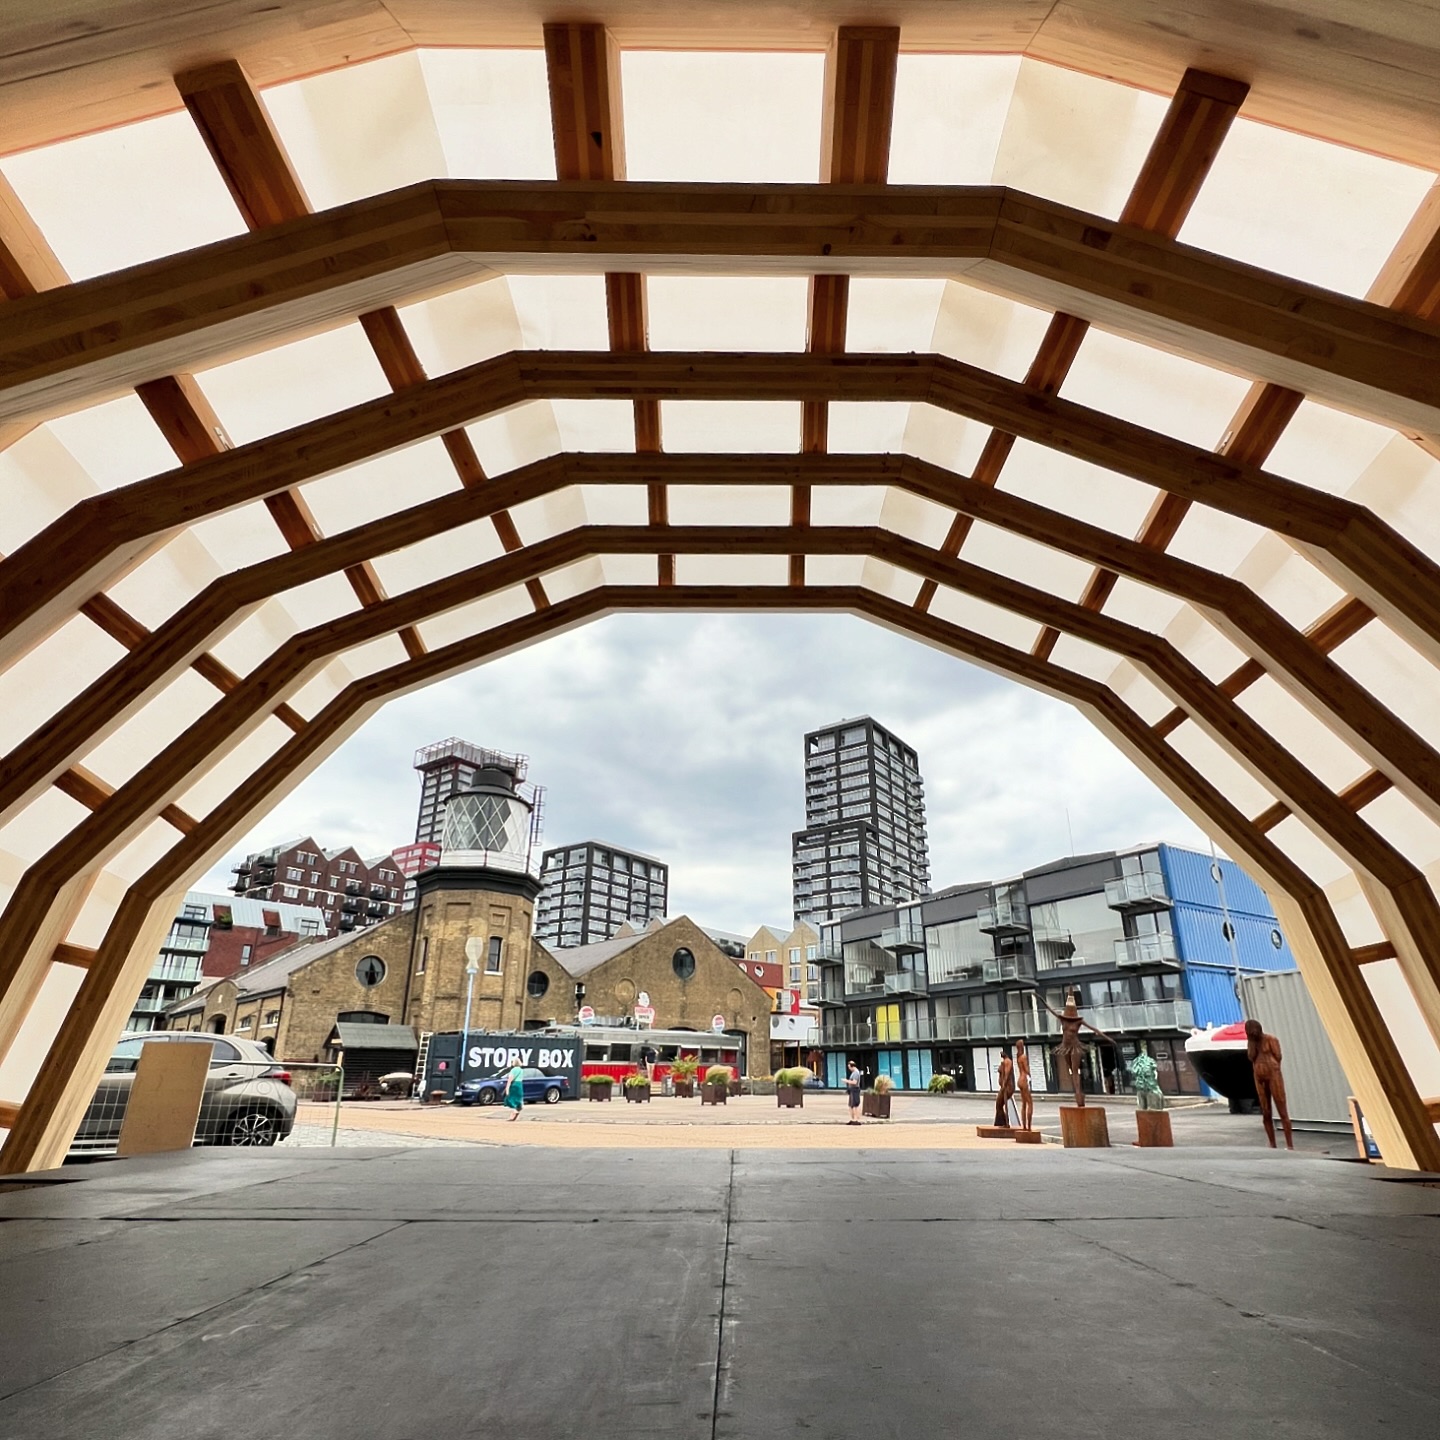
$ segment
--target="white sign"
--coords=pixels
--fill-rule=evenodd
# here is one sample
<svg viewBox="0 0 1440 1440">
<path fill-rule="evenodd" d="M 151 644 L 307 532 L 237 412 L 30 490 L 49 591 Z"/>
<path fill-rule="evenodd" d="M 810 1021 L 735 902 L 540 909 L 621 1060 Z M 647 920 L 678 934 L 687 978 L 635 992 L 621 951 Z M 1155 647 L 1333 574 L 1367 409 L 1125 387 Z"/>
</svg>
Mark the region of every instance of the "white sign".
<svg viewBox="0 0 1440 1440">
<path fill-rule="evenodd" d="M 715 1014 L 712 1018 L 712 1030 L 716 1033 L 723 1033 L 726 1027 L 726 1020 L 724 1014 Z"/>
<path fill-rule="evenodd" d="M 578 1018 L 581 1024 L 586 1025 L 593 1024 L 595 1017 L 595 1012 L 593 1008 L 587 1005 L 582 1007 L 578 1013 Z"/>
<path fill-rule="evenodd" d="M 654 1008 L 647 1005 L 637 1005 L 634 1009 L 634 1016 L 637 1026 L 647 1028 L 653 1025 L 655 1014 Z"/>
</svg>

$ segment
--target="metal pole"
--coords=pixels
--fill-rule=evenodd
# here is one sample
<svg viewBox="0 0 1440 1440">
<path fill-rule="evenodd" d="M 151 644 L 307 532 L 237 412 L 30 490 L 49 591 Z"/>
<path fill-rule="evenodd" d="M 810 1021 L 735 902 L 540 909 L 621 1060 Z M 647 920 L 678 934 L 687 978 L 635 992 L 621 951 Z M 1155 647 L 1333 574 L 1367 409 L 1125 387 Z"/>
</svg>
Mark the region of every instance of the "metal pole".
<svg viewBox="0 0 1440 1440">
<path fill-rule="evenodd" d="M 1217 885 L 1218 896 L 1223 919 L 1223 933 L 1227 940 L 1232 962 L 1234 992 L 1239 1003 L 1241 968 L 1235 929 L 1228 909 L 1223 878 L 1223 869 L 1216 852 L 1213 840 L 1210 841 L 1210 848 L 1212 859 L 1212 873 Z"/>
<path fill-rule="evenodd" d="M 465 1066 L 468 1053 L 468 1039 L 470 1027 L 474 977 L 479 972 L 479 962 L 484 943 L 480 938 L 471 936 L 466 942 L 465 951 L 467 957 L 466 974 L 467 979 L 466 998 L 462 1044 L 455 1081 L 456 1090 L 463 1083 Z"/>
</svg>

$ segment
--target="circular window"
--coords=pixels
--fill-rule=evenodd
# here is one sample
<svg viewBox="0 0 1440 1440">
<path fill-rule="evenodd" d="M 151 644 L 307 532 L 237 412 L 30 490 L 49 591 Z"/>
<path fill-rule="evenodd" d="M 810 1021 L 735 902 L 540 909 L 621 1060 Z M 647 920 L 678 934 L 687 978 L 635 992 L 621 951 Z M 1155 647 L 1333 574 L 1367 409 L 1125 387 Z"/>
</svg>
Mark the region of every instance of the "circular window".
<svg viewBox="0 0 1440 1440">
<path fill-rule="evenodd" d="M 1228 941 L 1233 940 L 1236 934 L 1234 926 L 1227 920 L 1222 923 L 1222 931 L 1224 938 Z"/>
<path fill-rule="evenodd" d="M 1210 868 L 1210 872 L 1213 879 L 1218 883 L 1223 879 L 1221 868 L 1218 862 L 1213 862 Z"/>
<path fill-rule="evenodd" d="M 372 988 L 380 984 L 384 979 L 387 972 L 385 964 L 378 956 L 369 955 L 362 958 L 358 963 L 355 970 L 356 978 L 363 987 Z"/>
<path fill-rule="evenodd" d="M 1280 950 L 1283 946 L 1283 936 L 1277 927 L 1270 932 L 1270 942 L 1275 950 Z"/>
<path fill-rule="evenodd" d="M 547 993 L 550 985 L 549 977 L 543 971 L 535 970 L 528 976 L 526 988 L 528 996 L 533 999 L 540 999 Z"/>
<path fill-rule="evenodd" d="M 695 957 L 689 948 L 681 947 L 674 952 L 672 958 L 672 965 L 675 975 L 684 982 L 689 979 L 695 974 L 696 964 Z"/>
</svg>

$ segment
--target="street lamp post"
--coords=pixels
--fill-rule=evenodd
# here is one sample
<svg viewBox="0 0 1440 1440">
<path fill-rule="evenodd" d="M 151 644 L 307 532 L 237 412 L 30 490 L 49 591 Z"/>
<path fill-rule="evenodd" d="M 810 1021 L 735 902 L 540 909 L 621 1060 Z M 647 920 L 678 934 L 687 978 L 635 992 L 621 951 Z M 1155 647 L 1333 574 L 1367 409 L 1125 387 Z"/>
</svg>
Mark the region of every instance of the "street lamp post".
<svg viewBox="0 0 1440 1440">
<path fill-rule="evenodd" d="M 479 960 L 485 944 L 479 937 L 470 937 L 466 943 L 465 950 L 467 961 L 465 972 L 467 978 L 465 1010 L 461 1052 L 459 1059 L 459 1068 L 456 1080 L 457 1087 L 463 1082 L 468 1050 L 468 1038 L 470 1029 L 474 979 L 479 970 Z"/>
</svg>

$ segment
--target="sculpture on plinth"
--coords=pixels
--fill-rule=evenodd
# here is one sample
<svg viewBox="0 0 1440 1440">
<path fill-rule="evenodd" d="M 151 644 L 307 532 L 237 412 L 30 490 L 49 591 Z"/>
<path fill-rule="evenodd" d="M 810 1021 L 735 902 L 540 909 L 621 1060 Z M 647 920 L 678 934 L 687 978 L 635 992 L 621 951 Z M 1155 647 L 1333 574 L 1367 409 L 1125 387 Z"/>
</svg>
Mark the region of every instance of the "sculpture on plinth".
<svg viewBox="0 0 1440 1440">
<path fill-rule="evenodd" d="M 1014 1093 L 1014 1065 L 1009 1055 L 1002 1055 L 998 1070 L 998 1088 L 995 1115 L 993 1126 L 999 1128 L 1009 1128 L 1010 1122 L 1008 1112 L 1009 1101 Z"/>
<path fill-rule="evenodd" d="M 1105 1033 L 1079 1015 L 1076 993 L 1072 988 L 1067 994 L 1064 1012 L 1055 1011 L 1046 1001 L 1040 1001 L 1045 1009 L 1061 1023 L 1061 1039 L 1057 1051 L 1062 1074 L 1072 1086 L 1077 1108 L 1084 1108 L 1085 1100 L 1082 1084 L 1082 1072 L 1084 1046 L 1080 1033 L 1082 1027 L 1091 1030 L 1101 1039 L 1113 1045 L 1114 1041 Z"/>
<path fill-rule="evenodd" d="M 1282 1059 L 1281 1047 L 1277 1037 L 1265 1033 L 1259 1021 L 1252 1019 L 1245 1022 L 1248 1055 L 1254 1075 L 1255 1087 L 1265 1131 L 1270 1148 L 1278 1148 L 1272 1116 L 1272 1099 L 1279 1112 L 1287 1149 L 1293 1150 L 1293 1138 L 1281 1065 Z"/>
<path fill-rule="evenodd" d="M 1019 1104 L 1020 1129 L 1028 1132 L 1033 1129 L 1034 1108 L 1031 1077 L 1031 1064 L 1026 1045 L 1022 1039 L 1016 1042 L 1015 1072 Z"/>
<path fill-rule="evenodd" d="M 1158 1068 L 1155 1061 L 1148 1051 L 1148 1044 L 1142 1041 L 1140 1052 L 1129 1062 L 1128 1069 L 1130 1078 L 1136 1092 L 1137 1108 L 1141 1110 L 1162 1110 L 1166 1108 L 1165 1098 L 1158 1081 Z"/>
</svg>

